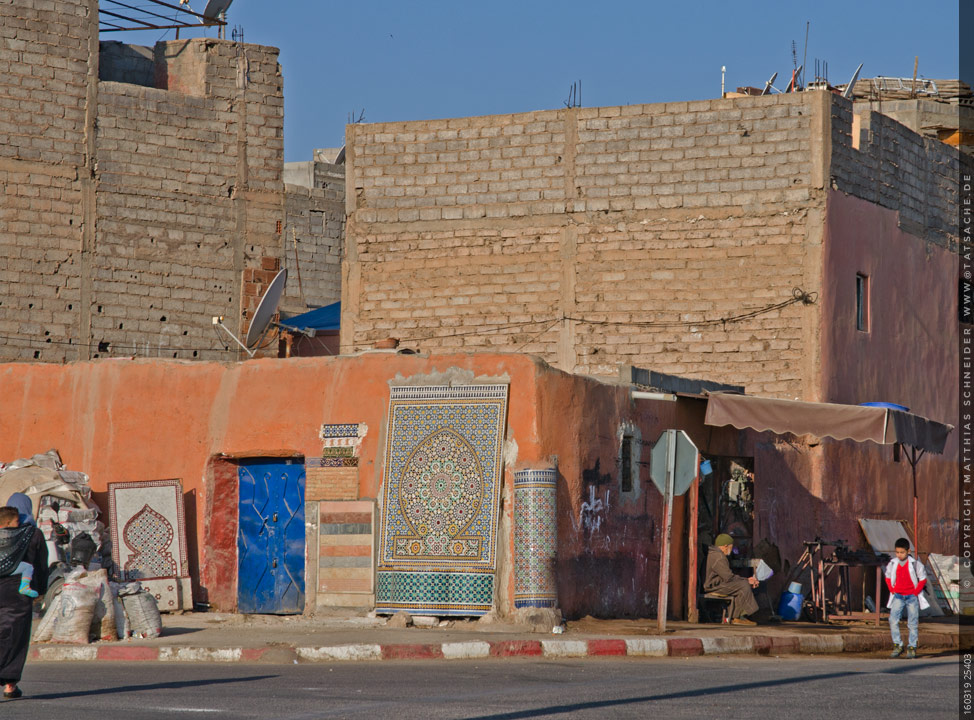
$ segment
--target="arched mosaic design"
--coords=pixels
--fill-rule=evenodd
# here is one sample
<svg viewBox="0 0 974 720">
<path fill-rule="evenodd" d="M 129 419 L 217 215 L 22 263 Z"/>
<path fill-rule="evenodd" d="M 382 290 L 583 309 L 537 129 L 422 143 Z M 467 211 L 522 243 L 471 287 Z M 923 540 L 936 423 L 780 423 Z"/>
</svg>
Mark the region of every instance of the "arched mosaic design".
<svg viewBox="0 0 974 720">
<path fill-rule="evenodd" d="M 376 611 L 386 613 L 401 611 L 439 615 L 483 615 L 494 605 L 502 442 L 506 423 L 507 385 L 392 387 L 391 393 L 380 522 L 380 543 L 376 582 Z"/>
</svg>

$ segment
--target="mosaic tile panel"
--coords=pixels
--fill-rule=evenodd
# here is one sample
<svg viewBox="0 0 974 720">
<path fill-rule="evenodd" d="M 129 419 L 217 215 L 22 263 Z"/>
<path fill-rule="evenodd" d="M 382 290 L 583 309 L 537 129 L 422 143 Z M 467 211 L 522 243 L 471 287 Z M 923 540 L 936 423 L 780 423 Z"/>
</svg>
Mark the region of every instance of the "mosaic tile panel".
<svg viewBox="0 0 974 720">
<path fill-rule="evenodd" d="M 492 609 L 495 590 L 496 554 L 500 491 L 502 442 L 505 425 L 508 385 L 480 385 L 472 386 L 398 386 L 391 388 L 376 587 L 376 610 L 384 614 L 403 610 L 441 615 L 481 615 Z"/>
<path fill-rule="evenodd" d="M 320 467 L 357 467 L 362 442 L 368 431 L 368 425 L 357 423 L 355 424 L 323 424 L 320 429 L 319 436 L 322 441 L 322 450 Z"/>
<path fill-rule="evenodd" d="M 557 472 L 553 469 L 523 470 L 514 473 L 514 550 L 515 578 L 514 607 L 538 607 L 555 608 L 558 603 L 556 579 L 554 569 L 557 543 L 556 514 L 556 498 Z"/>
<path fill-rule="evenodd" d="M 193 608 L 185 529 L 184 506 L 181 481 L 168 480 L 110 483 L 108 487 L 109 501 L 109 523 L 118 581 L 137 580 L 156 597 L 161 611 L 184 610 Z"/>
</svg>

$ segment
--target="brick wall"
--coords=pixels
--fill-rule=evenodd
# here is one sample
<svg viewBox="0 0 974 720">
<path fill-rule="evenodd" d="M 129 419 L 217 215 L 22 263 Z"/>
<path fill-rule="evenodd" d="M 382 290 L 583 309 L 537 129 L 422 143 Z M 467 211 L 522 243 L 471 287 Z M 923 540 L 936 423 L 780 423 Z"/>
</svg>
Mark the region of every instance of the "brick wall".
<svg viewBox="0 0 974 720">
<path fill-rule="evenodd" d="M 133 84 L 149 87 L 155 87 L 155 64 L 153 48 L 114 41 L 100 41 L 99 69 L 99 80 Z"/>
<path fill-rule="evenodd" d="M 747 385 L 749 391 L 795 396 L 803 393 L 801 360 L 815 310 L 798 304 L 742 322 L 713 322 L 790 299 L 794 287 L 805 287 L 815 251 L 808 248 L 809 208 L 823 201 L 812 181 L 811 151 L 814 104 L 799 95 L 556 111 L 423 122 L 349 126 L 347 139 L 348 213 L 342 340 L 343 352 L 359 350 L 390 334 L 419 349 L 492 349 L 538 353 L 568 371 L 615 376 L 619 362 Z"/>
<path fill-rule="evenodd" d="M 925 137 L 890 117 L 871 110 L 867 105 L 857 104 L 854 111 L 852 103 L 837 97 L 832 104 L 832 154 L 831 177 L 834 188 L 884 207 L 898 211 L 900 226 L 911 234 L 943 247 L 957 247 L 957 185 L 960 157 L 957 150 L 938 140 Z"/>
<path fill-rule="evenodd" d="M 578 109 L 432 121 L 349 126 L 347 140 L 348 216 L 343 295 L 342 352 L 357 351 L 390 334 L 419 349 L 490 349 L 537 353 L 564 370 L 615 376 L 619 363 L 744 385 L 748 392 L 819 400 L 821 309 L 801 302 L 739 318 L 791 299 L 796 288 L 815 295 L 822 287 L 822 241 L 827 190 L 833 187 L 900 211 L 900 223 L 917 237 L 948 243 L 956 216 L 956 152 L 879 115 L 866 116 L 860 150 L 852 147 L 852 104 L 828 92 L 635 106 Z"/>
<path fill-rule="evenodd" d="M 76 352 L 66 344 L 77 326 L 81 297 L 81 265 L 78 254 L 85 236 L 85 193 L 91 189 L 87 179 L 89 128 L 86 116 L 86 99 L 95 77 L 89 75 L 90 38 L 95 29 L 97 1 L 79 0 L 72 2 L 0 2 L 0 228 L 0 357 L 23 359 L 58 357 Z M 18 338 L 13 346 L 7 337 Z"/>
<path fill-rule="evenodd" d="M 289 269 L 289 280 L 282 308 L 297 313 L 341 300 L 341 261 L 345 219 L 345 166 L 313 161 L 310 165 L 309 187 L 293 184 L 285 185 L 285 204 L 286 224 L 284 230 L 282 255 L 285 267 Z"/>
<path fill-rule="evenodd" d="M 240 355 L 234 346 L 227 352 L 214 336 L 210 318 L 220 314 L 233 332 L 244 333 L 261 293 L 280 264 L 284 215 L 282 81 L 275 48 L 206 39 L 163 42 L 150 49 L 104 42 L 99 53 L 96 0 L 0 4 L 0 117 L 0 126 L 8 129 L 0 142 L 0 178 L 5 191 L 0 203 L 0 251 L 6 263 L 0 278 L 0 358 L 57 361 L 112 355 L 231 359 Z"/>
</svg>

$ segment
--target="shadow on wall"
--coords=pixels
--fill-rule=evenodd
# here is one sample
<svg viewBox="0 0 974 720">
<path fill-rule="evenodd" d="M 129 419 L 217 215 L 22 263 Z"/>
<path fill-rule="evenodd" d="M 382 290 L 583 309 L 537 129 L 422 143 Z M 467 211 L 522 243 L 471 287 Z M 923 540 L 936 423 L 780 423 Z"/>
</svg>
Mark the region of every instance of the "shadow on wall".
<svg viewBox="0 0 974 720">
<path fill-rule="evenodd" d="M 768 593 L 773 602 L 785 588 L 791 569 L 799 560 L 804 550 L 803 542 L 820 538 L 824 540 L 844 540 L 852 550 L 864 548 L 864 541 L 856 523 L 854 530 L 851 525 L 861 510 L 859 506 L 844 508 L 840 513 L 812 490 L 821 477 L 826 484 L 831 479 L 823 475 L 824 455 L 822 446 L 783 442 L 760 442 L 755 444 L 755 541 L 765 540 L 778 548 L 783 566 L 768 582 Z M 851 583 L 853 607 L 861 605 L 862 575 L 853 568 Z M 830 577 L 827 586 L 827 594 L 831 598 L 835 580 Z M 800 578 L 807 592 L 809 588 L 809 578 Z M 867 579 L 866 593 L 874 594 Z"/>
<path fill-rule="evenodd" d="M 127 83 L 147 87 L 156 87 L 155 80 L 154 48 L 128 44 L 116 41 L 100 41 L 99 67 L 99 80 L 103 81 Z"/>
<path fill-rule="evenodd" d="M 650 498 L 654 498 L 652 506 L 658 510 L 662 503 L 655 488 L 644 488 L 640 501 L 622 506 L 618 500 L 618 483 L 614 472 L 602 473 L 601 461 L 597 459 L 593 466 L 582 471 L 581 500 L 569 496 L 568 485 L 559 472 L 559 551 L 557 561 L 559 604 L 566 619 L 577 619 L 586 615 L 598 617 L 647 617 L 655 612 L 657 599 L 659 555 L 657 519 L 650 511 Z M 682 510 L 675 507 L 674 516 Z"/>
</svg>

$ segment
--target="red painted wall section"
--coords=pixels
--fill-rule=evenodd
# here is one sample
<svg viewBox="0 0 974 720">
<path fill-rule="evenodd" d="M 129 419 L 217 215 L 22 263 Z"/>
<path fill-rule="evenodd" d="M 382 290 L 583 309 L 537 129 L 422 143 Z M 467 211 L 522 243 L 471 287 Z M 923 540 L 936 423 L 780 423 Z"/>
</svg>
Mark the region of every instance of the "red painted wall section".
<svg viewBox="0 0 974 720">
<path fill-rule="evenodd" d="M 959 409 L 956 386 L 959 377 L 957 305 L 958 257 L 944 248 L 928 243 L 899 229 L 898 213 L 834 190 L 828 196 L 824 238 L 822 304 L 822 400 L 855 404 L 870 401 L 887 401 L 907 405 L 913 412 L 956 426 Z M 892 463 L 892 448 L 830 441 L 823 442 L 822 497 L 833 516 L 842 519 L 837 528 L 846 539 L 863 538 L 858 532 L 857 516 L 912 520 L 912 478 L 908 462 Z M 957 492 L 958 432 L 951 432 L 944 455 L 925 455 L 918 465 L 920 549 L 956 554 L 959 526 Z M 856 330 L 856 273 L 868 275 L 870 288 L 869 332 Z"/>
<path fill-rule="evenodd" d="M 201 576 L 204 580 L 203 588 L 206 592 L 199 593 L 199 600 L 210 604 L 211 608 L 225 611 L 235 609 L 237 600 L 237 545 L 239 486 L 238 464 L 215 456 L 208 463 L 205 478 L 205 508 L 202 514 L 206 521 L 203 525 L 200 553 L 201 557 Z"/>
</svg>

